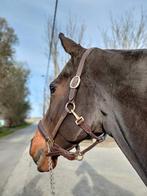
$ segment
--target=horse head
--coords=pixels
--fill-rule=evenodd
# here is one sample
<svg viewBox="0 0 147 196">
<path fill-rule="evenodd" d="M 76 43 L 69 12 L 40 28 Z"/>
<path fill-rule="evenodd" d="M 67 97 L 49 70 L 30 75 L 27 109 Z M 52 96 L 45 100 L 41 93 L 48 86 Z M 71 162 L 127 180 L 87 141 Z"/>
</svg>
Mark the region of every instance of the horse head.
<svg viewBox="0 0 147 196">
<path fill-rule="evenodd" d="M 96 83 L 94 79 L 95 74 L 94 73 L 95 71 L 93 66 L 95 63 L 95 57 L 94 59 L 96 49 L 92 49 L 86 57 L 80 79 L 75 77 L 78 67 L 82 57 L 86 50 L 85 48 L 66 37 L 62 34 L 59 35 L 62 45 L 64 49 L 71 57 L 59 75 L 50 85 L 50 91 L 51 95 L 50 100 L 50 104 L 45 116 L 44 116 L 36 130 L 35 134 L 31 142 L 30 150 L 30 154 L 37 165 L 38 170 L 42 172 L 49 171 L 49 162 L 52 162 L 52 167 L 56 167 L 58 155 L 54 154 L 54 156 L 48 156 L 48 142 L 44 139 L 48 137 L 54 135 L 54 143 L 66 150 L 71 149 L 82 141 L 87 138 L 88 134 L 83 131 L 80 126 L 75 123 L 75 116 L 82 115 L 82 119 L 87 123 L 92 130 L 95 135 L 99 135 L 103 130 L 102 117 L 103 115 L 99 107 L 99 103 L 101 96 L 100 92 L 96 92 Z M 76 82 L 77 86 L 75 91 L 71 92 L 70 91 L 72 77 L 74 80 L 79 79 Z M 69 104 L 69 93 L 74 97 L 74 105 L 72 101 Z M 73 113 L 74 111 L 74 115 L 71 115 L 71 109 Z M 53 133 L 56 128 L 55 134 Z"/>
</svg>

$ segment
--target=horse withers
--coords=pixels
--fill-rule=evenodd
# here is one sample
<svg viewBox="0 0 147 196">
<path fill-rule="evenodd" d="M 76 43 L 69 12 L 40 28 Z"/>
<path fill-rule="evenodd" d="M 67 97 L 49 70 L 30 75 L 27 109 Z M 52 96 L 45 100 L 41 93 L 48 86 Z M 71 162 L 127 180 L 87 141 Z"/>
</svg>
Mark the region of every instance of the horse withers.
<svg viewBox="0 0 147 196">
<path fill-rule="evenodd" d="M 40 122 L 37 128 L 34 136 L 31 142 L 30 154 L 37 165 L 38 170 L 44 172 L 49 171 L 49 162 L 51 162 L 53 169 L 57 163 L 58 156 L 61 155 L 71 160 L 73 160 L 81 156 L 79 149 L 77 149 L 75 154 L 70 153 L 69 150 L 75 147 L 77 148 L 79 143 L 87 138 L 88 135 L 96 138 L 98 143 L 104 139 L 105 134 L 108 134 L 114 138 L 132 165 L 138 173 L 147 186 L 147 111 L 147 50 L 104 50 L 96 48 L 88 50 L 61 34 L 59 35 L 62 45 L 65 50 L 71 57 L 59 75 L 50 85 L 51 96 L 49 109 L 47 110 L 46 114 Z"/>
</svg>

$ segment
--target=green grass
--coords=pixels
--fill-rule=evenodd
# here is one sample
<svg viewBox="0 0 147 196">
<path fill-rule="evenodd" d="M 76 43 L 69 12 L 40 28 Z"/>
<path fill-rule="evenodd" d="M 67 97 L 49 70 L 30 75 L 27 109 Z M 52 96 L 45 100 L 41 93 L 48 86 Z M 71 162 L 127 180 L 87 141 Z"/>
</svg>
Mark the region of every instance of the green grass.
<svg viewBox="0 0 147 196">
<path fill-rule="evenodd" d="M 0 127 L 0 138 L 8 135 L 20 129 L 22 129 L 27 127 L 31 125 L 31 123 L 28 123 L 26 122 L 21 125 L 9 128 L 5 127 Z"/>
</svg>

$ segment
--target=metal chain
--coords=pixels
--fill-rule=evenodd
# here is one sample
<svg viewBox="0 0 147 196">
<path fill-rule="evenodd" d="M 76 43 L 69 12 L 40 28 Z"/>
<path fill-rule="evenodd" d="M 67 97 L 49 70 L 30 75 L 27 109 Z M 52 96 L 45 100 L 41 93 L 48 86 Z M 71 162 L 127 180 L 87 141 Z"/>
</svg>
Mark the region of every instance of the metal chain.
<svg viewBox="0 0 147 196">
<path fill-rule="evenodd" d="M 50 176 L 50 181 L 51 195 L 55 196 L 56 195 L 55 192 L 55 181 L 53 169 L 52 161 L 50 157 L 49 156 L 48 162 L 49 174 L 50 174 L 49 178 Z M 50 148 L 48 143 L 48 152 L 50 152 Z"/>
</svg>

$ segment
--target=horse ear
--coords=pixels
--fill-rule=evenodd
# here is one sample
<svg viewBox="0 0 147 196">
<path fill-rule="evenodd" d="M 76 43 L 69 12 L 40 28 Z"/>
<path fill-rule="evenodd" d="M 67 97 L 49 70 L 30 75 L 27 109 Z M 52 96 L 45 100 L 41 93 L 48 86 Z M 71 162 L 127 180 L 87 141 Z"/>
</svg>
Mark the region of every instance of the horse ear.
<svg viewBox="0 0 147 196">
<path fill-rule="evenodd" d="M 59 36 L 61 43 L 65 51 L 72 56 L 76 56 L 80 53 L 79 52 L 83 50 L 83 46 L 82 48 L 80 44 L 78 44 L 72 40 L 66 37 L 65 37 L 63 33 L 60 33 Z"/>
</svg>

